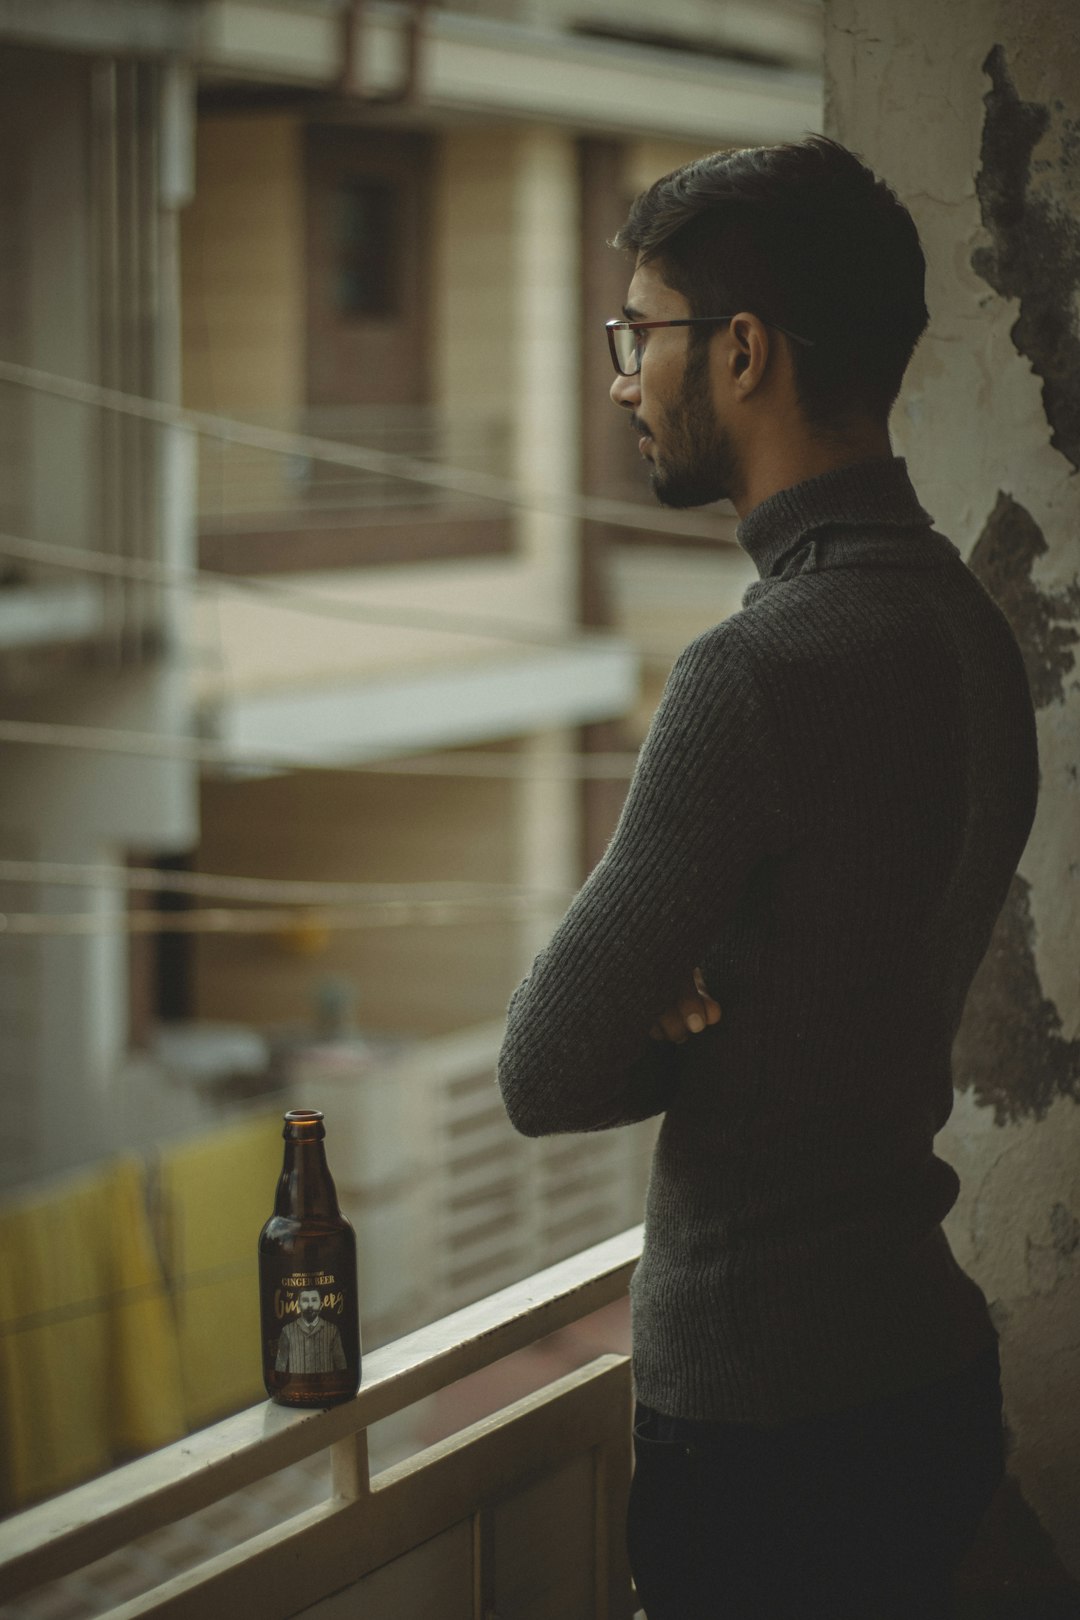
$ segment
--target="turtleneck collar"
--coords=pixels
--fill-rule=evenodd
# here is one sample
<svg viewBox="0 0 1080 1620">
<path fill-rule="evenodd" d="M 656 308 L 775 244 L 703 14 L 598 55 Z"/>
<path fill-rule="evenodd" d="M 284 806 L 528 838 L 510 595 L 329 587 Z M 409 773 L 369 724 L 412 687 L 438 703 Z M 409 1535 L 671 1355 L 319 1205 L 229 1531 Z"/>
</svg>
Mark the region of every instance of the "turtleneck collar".
<svg viewBox="0 0 1080 1620">
<path fill-rule="evenodd" d="M 739 524 L 735 536 L 753 560 L 761 580 L 775 574 L 785 559 L 818 532 L 826 528 L 899 529 L 931 528 L 933 520 L 920 504 L 910 481 L 904 458 L 878 458 L 833 470 L 780 491 L 760 502 Z"/>
</svg>

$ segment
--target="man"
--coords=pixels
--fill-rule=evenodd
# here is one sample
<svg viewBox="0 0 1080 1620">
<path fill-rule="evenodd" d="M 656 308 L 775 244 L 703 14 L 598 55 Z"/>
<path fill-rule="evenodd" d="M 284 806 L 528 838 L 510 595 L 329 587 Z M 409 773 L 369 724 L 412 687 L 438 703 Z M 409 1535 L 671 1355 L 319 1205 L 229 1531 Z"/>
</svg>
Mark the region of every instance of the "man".
<svg viewBox="0 0 1080 1620">
<path fill-rule="evenodd" d="M 931 1147 L 951 1108 L 950 1050 L 968 988 L 1031 827 L 1038 778 L 1033 719 L 1021 658 L 1005 620 L 918 503 L 903 462 L 892 458 L 887 423 L 907 363 L 926 322 L 923 257 L 912 219 L 888 188 L 841 146 L 817 137 L 795 144 L 712 155 L 673 172 L 637 199 L 615 244 L 636 254 L 624 320 L 609 323 L 616 403 L 627 411 L 659 501 L 685 507 L 729 497 L 741 518 L 737 537 L 759 569 L 740 612 L 700 636 L 678 659 L 649 732 L 612 843 L 512 1001 L 498 1075 L 511 1121 L 526 1134 L 602 1129 L 663 1113 L 647 1203 L 644 1251 L 632 1285 L 636 1468 L 628 1518 L 632 1568 L 649 1619 L 936 1620 L 950 1613 L 951 1576 L 1003 1472 L 997 1341 L 982 1292 L 957 1266 L 941 1229 L 959 1181 Z"/>
<path fill-rule="evenodd" d="M 323 1301 L 318 1287 L 301 1289 L 298 1300 L 299 1318 L 285 1325 L 279 1338 L 275 1364 L 276 1371 L 297 1374 L 324 1373 L 345 1368 L 346 1364 L 339 1328 L 322 1318 Z"/>
</svg>

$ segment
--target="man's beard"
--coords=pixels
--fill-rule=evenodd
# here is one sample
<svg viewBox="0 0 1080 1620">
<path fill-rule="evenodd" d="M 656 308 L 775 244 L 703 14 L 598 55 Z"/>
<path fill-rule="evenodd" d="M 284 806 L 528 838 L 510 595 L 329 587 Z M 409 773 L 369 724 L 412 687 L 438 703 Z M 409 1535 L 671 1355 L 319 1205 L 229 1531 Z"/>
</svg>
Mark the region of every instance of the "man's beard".
<svg viewBox="0 0 1080 1620">
<path fill-rule="evenodd" d="M 735 496 L 741 484 L 741 472 L 734 444 L 717 419 L 710 388 L 707 345 L 693 346 L 688 356 L 682 396 L 676 408 L 665 417 L 663 458 L 652 465 L 650 480 L 655 497 L 664 506 L 680 509 L 700 506 Z"/>
</svg>

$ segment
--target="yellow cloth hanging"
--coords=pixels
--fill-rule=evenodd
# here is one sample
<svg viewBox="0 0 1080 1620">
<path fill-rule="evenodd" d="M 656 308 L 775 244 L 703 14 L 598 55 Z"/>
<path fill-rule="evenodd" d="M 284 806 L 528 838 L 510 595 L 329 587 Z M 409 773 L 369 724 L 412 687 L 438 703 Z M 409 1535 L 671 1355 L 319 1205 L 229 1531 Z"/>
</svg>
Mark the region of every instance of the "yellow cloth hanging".
<svg viewBox="0 0 1080 1620">
<path fill-rule="evenodd" d="M 161 1260 L 147 1216 L 144 1168 L 126 1159 L 0 1207 L 0 1513 L 67 1488 L 136 1453 L 153 1450 L 226 1413 L 262 1398 L 256 1241 L 270 1210 L 281 1159 L 281 1119 L 275 1114 L 233 1125 L 163 1153 L 157 1180 Z"/>
<path fill-rule="evenodd" d="M 261 1367 L 257 1249 L 258 1233 L 271 1212 L 282 1159 L 281 1117 L 276 1113 L 218 1129 L 214 1134 L 165 1151 L 160 1162 L 163 1260 L 173 1291 L 187 1426 L 192 1429 L 265 1398 Z"/>
<path fill-rule="evenodd" d="M 0 1508 L 6 1510 L 62 1489 L 103 1470 L 126 1454 L 153 1449 L 184 1433 L 174 1321 L 146 1215 L 140 1166 L 121 1161 L 0 1210 Z"/>
<path fill-rule="evenodd" d="M 112 1448 L 119 1455 L 152 1451 L 187 1432 L 182 1397 L 182 1383 L 174 1311 L 147 1220 L 142 1168 L 130 1162 L 113 1173 L 109 1185 L 110 1254 L 116 1273 L 109 1320 L 112 1346 L 110 1403 Z"/>
</svg>

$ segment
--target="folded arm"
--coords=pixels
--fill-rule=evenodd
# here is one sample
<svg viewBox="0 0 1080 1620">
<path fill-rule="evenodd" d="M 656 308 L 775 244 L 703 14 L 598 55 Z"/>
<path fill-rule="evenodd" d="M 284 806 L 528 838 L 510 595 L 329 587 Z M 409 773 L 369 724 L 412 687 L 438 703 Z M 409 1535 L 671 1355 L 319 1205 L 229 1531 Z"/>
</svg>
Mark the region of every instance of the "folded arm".
<svg viewBox="0 0 1080 1620">
<path fill-rule="evenodd" d="M 640 1120 L 665 1109 L 679 1081 L 681 1046 L 650 1034 L 682 997 L 706 948 L 732 913 L 759 861 L 782 841 L 782 806 L 777 781 L 776 746 L 767 705 L 734 620 L 693 642 L 676 664 L 650 729 L 612 843 L 512 999 L 497 1074 L 507 1110 L 514 1127 L 529 1135 L 598 1129 Z"/>
</svg>

